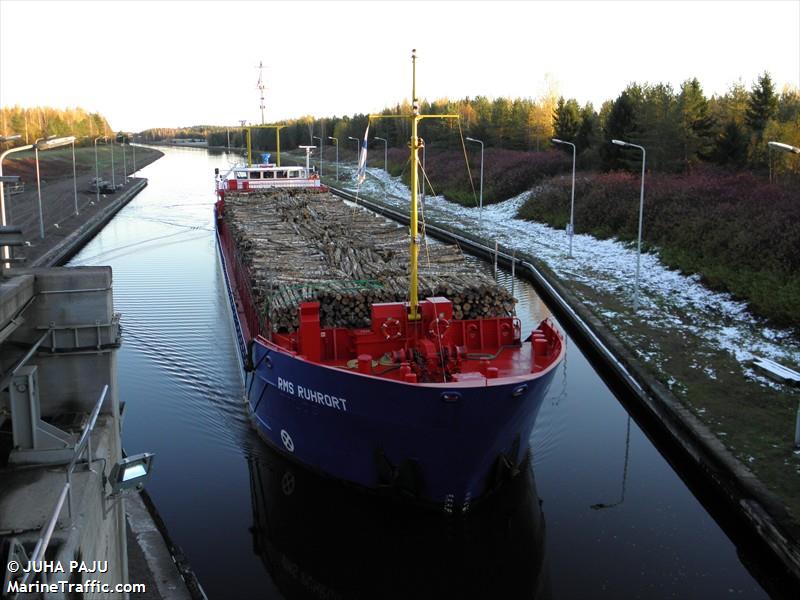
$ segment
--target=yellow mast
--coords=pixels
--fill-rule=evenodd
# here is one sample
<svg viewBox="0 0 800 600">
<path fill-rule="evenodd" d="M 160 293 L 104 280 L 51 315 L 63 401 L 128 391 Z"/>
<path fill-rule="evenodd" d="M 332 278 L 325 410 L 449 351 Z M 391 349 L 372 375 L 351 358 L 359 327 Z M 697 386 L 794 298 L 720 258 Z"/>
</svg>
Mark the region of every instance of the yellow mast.
<svg viewBox="0 0 800 600">
<path fill-rule="evenodd" d="M 427 118 L 450 118 L 459 119 L 458 115 L 443 114 L 439 115 L 422 115 L 419 111 L 419 105 L 416 95 L 416 51 L 415 48 L 412 52 L 412 115 L 369 115 L 369 120 L 385 118 L 407 118 L 411 120 L 410 160 L 411 164 L 410 175 L 411 199 L 410 207 L 409 246 L 410 253 L 409 320 L 418 320 L 422 317 L 419 312 L 418 281 L 418 261 L 420 240 L 419 231 L 418 208 L 418 170 L 419 166 L 418 151 L 422 146 L 418 137 L 418 124 L 420 120 Z"/>
<path fill-rule="evenodd" d="M 412 107 L 411 124 L 411 139 L 410 143 L 411 155 L 410 182 L 411 192 L 410 215 L 410 238 L 409 242 L 410 258 L 410 295 L 409 320 L 417 320 L 421 317 L 418 313 L 418 266 L 419 244 L 418 215 L 418 196 L 417 192 L 418 182 L 418 156 L 419 142 L 418 135 L 419 107 L 416 97 L 416 52 L 415 48 L 412 52 L 412 88 L 411 103 Z"/>
<path fill-rule="evenodd" d="M 246 140 L 247 148 L 248 166 L 252 165 L 251 128 L 262 129 L 276 129 L 276 165 L 281 167 L 280 156 L 280 130 L 288 126 L 276 125 L 251 125 L 246 127 Z"/>
</svg>

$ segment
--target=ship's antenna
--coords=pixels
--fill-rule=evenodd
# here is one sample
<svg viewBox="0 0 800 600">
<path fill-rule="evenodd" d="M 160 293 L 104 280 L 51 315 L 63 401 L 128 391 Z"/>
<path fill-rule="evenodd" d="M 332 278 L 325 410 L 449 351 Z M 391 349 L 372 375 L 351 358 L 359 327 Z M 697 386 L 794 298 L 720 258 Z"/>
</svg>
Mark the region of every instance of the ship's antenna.
<svg viewBox="0 0 800 600">
<path fill-rule="evenodd" d="M 416 88 L 416 50 L 412 50 L 412 77 L 411 114 L 369 115 L 369 121 L 387 118 L 396 118 L 409 120 L 411 127 L 410 154 L 410 185 L 411 196 L 409 222 L 409 244 L 410 264 L 409 307 L 408 320 L 415 321 L 422 319 L 419 309 L 418 286 L 418 261 L 420 238 L 418 211 L 418 189 L 419 167 L 418 151 L 422 146 L 422 141 L 418 135 L 418 122 L 425 118 L 448 119 L 459 119 L 459 114 L 442 114 L 430 115 L 420 114 L 420 103 L 417 97 Z"/>
<path fill-rule="evenodd" d="M 261 120 L 261 124 L 264 125 L 265 123 L 265 119 L 264 115 L 265 107 L 264 90 L 265 88 L 263 80 L 263 63 L 264 62 L 260 61 L 259 66 L 259 75 L 257 87 L 260 91 L 260 100 Z"/>
</svg>

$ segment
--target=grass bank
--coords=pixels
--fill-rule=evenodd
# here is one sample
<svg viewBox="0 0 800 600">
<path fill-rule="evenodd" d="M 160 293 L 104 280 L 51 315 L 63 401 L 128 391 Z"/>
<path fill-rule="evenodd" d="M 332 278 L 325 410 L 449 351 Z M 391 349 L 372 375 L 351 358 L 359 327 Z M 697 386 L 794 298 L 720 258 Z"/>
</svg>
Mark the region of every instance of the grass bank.
<svg viewBox="0 0 800 600">
<path fill-rule="evenodd" d="M 710 289 L 732 293 L 735 298 L 745 300 L 753 311 L 780 326 L 797 327 L 800 322 L 800 189 L 773 184 L 749 173 L 733 173 L 707 169 L 691 175 L 651 175 L 646 177 L 643 235 L 643 243 L 647 249 L 657 251 L 663 263 L 682 272 L 699 274 Z M 581 173 L 576 176 L 575 207 L 575 233 L 588 233 L 596 237 L 636 241 L 638 226 L 640 176 L 616 172 L 603 174 Z M 562 176 L 547 179 L 536 193 L 519 209 L 518 217 L 564 228 L 569 219 L 571 178 Z"/>
</svg>

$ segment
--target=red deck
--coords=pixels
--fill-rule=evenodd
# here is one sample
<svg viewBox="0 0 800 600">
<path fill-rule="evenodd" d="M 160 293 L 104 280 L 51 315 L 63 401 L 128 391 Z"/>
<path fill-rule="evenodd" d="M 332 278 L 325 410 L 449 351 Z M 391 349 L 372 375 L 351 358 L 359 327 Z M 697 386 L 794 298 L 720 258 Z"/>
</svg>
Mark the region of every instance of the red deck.
<svg viewBox="0 0 800 600">
<path fill-rule="evenodd" d="M 285 350 L 296 353 L 311 361 L 334 367 L 356 370 L 361 373 L 409 383 L 425 382 L 429 383 L 460 382 L 475 384 L 490 379 L 525 377 L 545 370 L 558 359 L 561 353 L 562 338 L 547 320 L 532 334 L 529 341 L 522 342 L 519 321 L 513 317 L 484 318 L 479 320 L 452 320 L 452 304 L 446 298 L 427 298 L 420 305 L 421 319 L 415 322 L 409 321 L 407 303 L 385 303 L 372 305 L 372 326 L 368 329 L 321 328 L 319 318 L 319 304 L 315 302 L 302 303 L 300 307 L 300 330 L 291 334 L 272 334 L 272 343 Z"/>
</svg>

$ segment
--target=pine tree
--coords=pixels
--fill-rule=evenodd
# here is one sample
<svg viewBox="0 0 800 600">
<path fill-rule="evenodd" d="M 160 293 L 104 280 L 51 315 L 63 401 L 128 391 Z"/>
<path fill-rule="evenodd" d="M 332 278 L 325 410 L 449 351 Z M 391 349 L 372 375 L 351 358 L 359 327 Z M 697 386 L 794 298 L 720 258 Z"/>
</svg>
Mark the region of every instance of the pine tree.
<svg viewBox="0 0 800 600">
<path fill-rule="evenodd" d="M 629 142 L 631 137 L 636 131 L 635 108 L 627 89 L 615 100 L 607 117 L 603 130 L 604 144 L 600 147 L 604 165 L 606 169 L 628 168 L 628 161 L 623 156 L 620 147 L 610 143 L 614 139 L 620 139 Z"/>
<path fill-rule="evenodd" d="M 578 147 L 578 151 L 582 152 L 592 147 L 597 143 L 599 135 L 599 121 L 597 113 L 595 112 L 591 103 L 587 103 L 580 113 L 580 125 L 576 137 L 576 143 Z"/>
<path fill-rule="evenodd" d="M 766 72 L 758 78 L 758 82 L 752 89 L 748 101 L 748 105 L 745 114 L 745 120 L 747 124 L 756 135 L 759 141 L 768 122 L 776 113 L 777 107 L 777 97 L 775 93 L 774 85 L 769 74 Z"/>
<path fill-rule="evenodd" d="M 633 85 L 628 88 L 636 94 L 633 95 L 638 143 L 646 147 L 648 168 L 654 171 L 672 171 L 680 169 L 682 164 L 683 150 L 681 130 L 681 121 L 676 93 L 669 84 L 648 84 L 643 86 Z M 634 153 L 628 151 L 623 155 L 633 161 L 631 166 L 635 165 Z"/>
<path fill-rule="evenodd" d="M 694 78 L 683 83 L 678 100 L 682 129 L 683 161 L 687 169 L 701 160 L 709 158 L 713 145 L 714 120 L 712 116 L 708 102 L 697 79 Z"/>
<path fill-rule="evenodd" d="M 714 152 L 714 160 L 719 164 L 740 168 L 745 164 L 747 157 L 748 139 L 744 132 L 735 120 L 731 119 L 725 126 L 719 138 L 718 138 Z"/>
<path fill-rule="evenodd" d="M 560 97 L 553 114 L 553 120 L 554 136 L 565 141 L 573 142 L 576 138 L 581 125 L 580 110 L 577 101 L 573 99 L 565 101 L 563 97 Z"/>
</svg>

